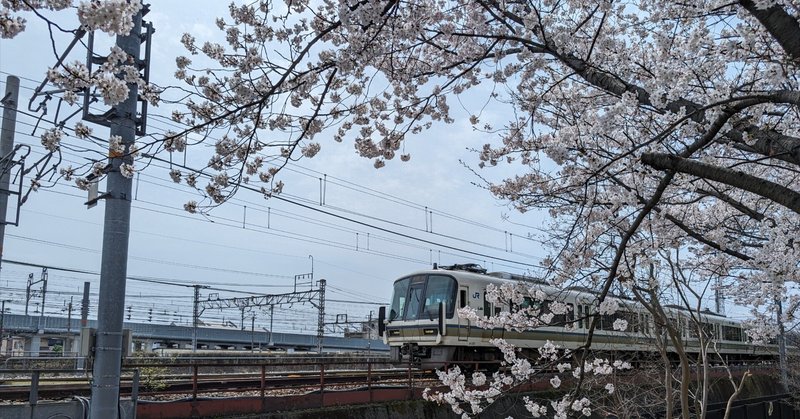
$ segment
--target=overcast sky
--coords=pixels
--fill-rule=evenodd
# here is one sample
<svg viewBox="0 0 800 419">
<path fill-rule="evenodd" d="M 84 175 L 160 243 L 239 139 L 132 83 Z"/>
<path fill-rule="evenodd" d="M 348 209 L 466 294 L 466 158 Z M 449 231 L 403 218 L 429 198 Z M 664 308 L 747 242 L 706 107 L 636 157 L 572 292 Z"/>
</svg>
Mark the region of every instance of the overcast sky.
<svg viewBox="0 0 800 419">
<path fill-rule="evenodd" d="M 283 197 L 292 202 L 265 199 L 256 192 L 240 191 L 236 198 L 206 216 L 185 213 L 183 203 L 198 197 L 192 189 L 170 181 L 164 164 L 148 167 L 134 178 L 135 197 L 131 217 L 129 276 L 172 283 L 208 285 L 216 289 L 202 291 L 226 297 L 246 295 L 231 290 L 261 294 L 290 292 L 294 275 L 312 272 L 315 278 L 328 280 L 328 321 L 334 321 L 336 314 L 347 314 L 350 320 L 363 320 L 389 299 L 394 279 L 437 262 L 443 264 L 477 262 L 494 271 L 524 273 L 544 255 L 537 241 L 525 238 L 543 223 L 541 214 L 519 214 L 473 183 L 481 181 L 461 163 L 477 168 L 477 154 L 469 151 L 495 139 L 473 131 L 463 112 L 452 125 L 440 125 L 406 141 L 405 151 L 413 156 L 407 164 L 396 159 L 377 171 L 370 160 L 357 157 L 352 140 L 337 144 L 327 132 L 317 137 L 323 148 L 318 156 L 289 166 L 279 175 L 286 185 Z M 8 262 L 12 261 L 50 266 L 46 314 L 57 314 L 73 295 L 77 313 L 83 281 L 92 282 L 94 318 L 101 256 L 103 205 L 86 210 L 86 193 L 67 183 L 38 191 L 21 207 L 19 225 L 7 227 L 0 287 L 0 299 L 12 299 L 11 308 L 16 314 L 24 311 L 24 291 L 29 272 L 38 280 L 42 270 Z M 227 3 L 218 1 L 153 1 L 147 19 L 155 24 L 150 80 L 162 86 L 173 84 L 174 58 L 184 50 L 178 39 L 186 31 L 201 41 L 223 38 L 213 23 L 218 16 L 227 17 Z M 21 77 L 20 110 L 25 112 L 32 92 L 55 61 L 45 26 L 28 16 L 28 29 L 14 39 L 0 42 L 0 86 L 4 90 L 9 73 Z M 152 308 L 153 321 L 190 321 L 192 288 L 128 280 L 126 306 L 131 306 L 131 321 L 147 321 Z M 275 312 L 275 329 L 313 332 L 317 320 L 312 306 L 297 306 Z M 56 100 L 52 100 L 49 114 L 34 133 L 35 119 L 20 114 L 15 142 L 34 145 L 29 163 L 44 155 L 38 140 L 43 128 L 51 127 Z M 149 134 L 170 130 L 169 108 L 150 108 Z M 215 324 L 227 319 L 239 323 L 239 312 L 204 312 L 202 319 Z M 501 109 L 486 109 L 481 121 L 502 125 L 507 117 Z M 489 180 L 511 175 L 514 168 L 503 167 L 479 171 Z M 201 148 L 189 150 L 189 160 L 211 156 Z M 64 154 L 65 162 L 78 162 L 86 156 L 71 151 Z M 61 53 L 72 37 L 58 36 L 57 51 Z M 78 47 L 69 60 L 84 60 L 85 50 Z M 267 316 L 257 312 L 257 328 L 267 324 Z M 107 137 L 107 129 L 93 125 L 96 136 Z M 462 107 L 455 99 L 450 106 L 457 110 Z M 464 108 L 477 107 L 466 98 Z M 320 178 L 326 179 L 322 198 Z M 85 272 L 57 271 L 53 267 Z M 29 311 L 37 309 L 33 300 Z M 13 217 L 13 203 L 8 216 Z"/>
</svg>

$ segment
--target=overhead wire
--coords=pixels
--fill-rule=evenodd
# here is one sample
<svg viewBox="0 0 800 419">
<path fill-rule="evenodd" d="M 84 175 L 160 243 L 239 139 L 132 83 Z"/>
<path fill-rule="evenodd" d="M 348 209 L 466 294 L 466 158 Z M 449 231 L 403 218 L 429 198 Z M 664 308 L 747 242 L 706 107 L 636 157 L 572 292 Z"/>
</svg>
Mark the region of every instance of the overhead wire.
<svg viewBox="0 0 800 419">
<path fill-rule="evenodd" d="M 392 199 L 402 200 L 406 203 L 400 202 L 398 203 L 413 207 L 413 205 L 418 205 L 418 209 L 426 209 L 431 212 L 436 211 L 437 214 L 444 215 L 452 215 L 434 209 L 416 204 L 410 201 L 399 198 L 373 190 L 364 186 L 331 176 L 330 179 L 341 182 L 340 186 L 355 190 L 359 190 L 359 193 L 364 193 L 368 195 L 382 198 L 394 202 Z M 312 201 L 306 200 L 296 196 L 295 199 L 286 201 L 294 204 L 304 206 L 309 209 L 307 204 L 306 205 L 301 202 L 314 202 Z M 479 256 L 487 259 L 502 260 L 506 259 L 500 259 L 481 253 L 474 252 L 472 256 Z M 483 228 L 495 229 L 495 231 L 502 231 L 500 229 L 480 223 L 475 222 L 473 225 L 482 227 Z M 392 224 L 392 220 L 386 220 L 376 217 L 370 218 L 376 220 Z M 354 222 L 351 218 L 340 215 L 338 218 L 350 222 Z M 350 214 L 362 216 L 370 219 L 368 215 L 355 212 L 350 212 Z M 464 250 L 454 246 L 449 246 L 444 248 L 449 248 L 454 251 L 460 251 Z M 397 225 L 405 228 L 416 229 L 415 227 L 399 223 Z M 302 170 L 307 170 L 318 174 L 323 174 L 320 172 L 316 172 L 310 169 L 297 165 Z M 328 206 L 329 207 L 347 213 L 348 209 Z M 459 221 L 468 223 L 471 221 L 465 218 L 453 216 L 459 218 Z M 360 225 L 369 228 L 373 228 L 373 226 L 367 223 L 361 223 Z M 423 243 L 430 244 L 435 246 L 439 244 L 431 241 L 423 241 Z M 415 241 L 417 239 L 409 235 L 401 236 Z M 456 237 L 444 236 L 445 237 L 456 240 L 462 240 Z M 471 241 L 464 241 L 473 244 L 483 245 L 483 244 Z M 356 230 L 341 228 L 345 231 L 353 232 Z M 292 169 L 289 170 L 302 174 L 300 170 Z M 162 162 L 166 162 L 171 164 L 175 164 L 162 159 L 159 160 Z M 506 260 L 510 263 L 518 263 L 518 262 L 511 260 Z M 146 202 L 147 204 L 154 205 L 159 205 L 151 202 Z M 156 115 L 157 118 L 167 118 L 160 115 Z M 326 211 L 322 211 L 323 214 L 332 215 Z M 382 231 L 393 233 L 389 230 L 385 229 Z M 438 234 L 429 231 L 425 231 L 430 234 Z M 414 262 L 425 262 L 418 259 Z M 284 196 L 292 197 L 292 195 L 285 194 Z M 364 189 L 372 192 L 365 192 L 361 189 Z M 525 264 L 527 266 L 535 266 L 537 265 Z M 495 250 L 502 250 L 502 249 L 494 247 Z M 157 212 L 165 213 L 166 212 L 154 210 Z M 419 232 L 423 230 L 416 228 Z M 331 184 L 338 184 L 332 181 Z M 379 237 L 379 234 L 372 237 Z M 308 177 L 312 175 L 304 174 Z M 525 237 L 521 235 L 516 237 Z M 229 219 L 226 221 L 233 221 Z M 35 117 L 32 114 L 31 117 Z M 177 190 L 179 188 L 173 188 Z M 168 215 L 174 215 L 173 213 Z M 328 179 L 327 175 L 324 174 Z M 508 232 L 503 231 L 504 233 Z"/>
</svg>

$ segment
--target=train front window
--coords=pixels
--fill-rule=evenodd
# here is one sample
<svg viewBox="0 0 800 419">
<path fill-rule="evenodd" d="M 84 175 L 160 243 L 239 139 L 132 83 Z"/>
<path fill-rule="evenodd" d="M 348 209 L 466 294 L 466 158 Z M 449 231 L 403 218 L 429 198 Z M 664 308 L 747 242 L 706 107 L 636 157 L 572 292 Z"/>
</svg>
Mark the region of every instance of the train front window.
<svg viewBox="0 0 800 419">
<path fill-rule="evenodd" d="M 424 282 L 412 282 L 409 291 L 408 303 L 404 319 L 407 320 L 415 320 L 419 318 L 420 312 L 420 308 L 422 305 L 422 299 L 424 288 Z"/>
<path fill-rule="evenodd" d="M 425 276 L 421 275 L 400 279 L 394 283 L 394 291 L 388 319 L 389 321 L 400 320 L 416 320 L 420 319 L 431 320 L 437 317 L 440 303 L 444 301 L 447 318 L 453 318 L 457 288 L 456 280 L 448 276 L 438 275 Z"/>
<path fill-rule="evenodd" d="M 424 308 L 425 312 L 422 317 L 428 316 L 428 318 L 438 316 L 439 304 L 445 302 L 445 312 L 447 318 L 452 318 L 454 310 L 454 302 L 456 294 L 456 284 L 454 279 L 448 276 L 438 275 L 432 275 L 428 277 L 425 295 L 425 304 Z"/>
<path fill-rule="evenodd" d="M 408 290 L 410 282 L 410 278 L 406 278 L 398 280 L 394 284 L 393 297 L 388 318 L 389 322 L 402 317 L 405 307 L 407 299 Z"/>
</svg>

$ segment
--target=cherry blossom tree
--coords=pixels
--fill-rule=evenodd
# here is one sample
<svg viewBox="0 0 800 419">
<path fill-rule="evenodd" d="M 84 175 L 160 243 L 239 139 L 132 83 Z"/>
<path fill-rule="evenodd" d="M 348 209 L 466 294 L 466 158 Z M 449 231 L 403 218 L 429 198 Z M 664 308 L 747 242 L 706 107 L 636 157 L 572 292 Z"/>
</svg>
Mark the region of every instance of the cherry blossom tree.
<svg viewBox="0 0 800 419">
<path fill-rule="evenodd" d="M 718 274 L 740 289 L 735 295 L 761 295 L 754 306 L 769 307 L 771 296 L 783 296 L 786 281 L 798 277 L 798 245 L 794 241 L 800 207 L 797 176 L 800 146 L 798 138 L 796 72 L 800 51 L 797 4 L 705 1 L 694 5 L 593 2 L 292 1 L 282 4 L 263 2 L 231 7 L 231 19 L 218 19 L 217 26 L 226 33 L 227 45 L 198 41 L 190 34 L 183 36 L 189 55 L 178 58 L 176 75 L 193 95 L 174 117 L 190 126 L 218 126 L 228 131 L 208 165 L 224 174 L 204 188 L 213 202 L 221 202 L 239 183 L 254 180 L 273 182 L 277 167 L 268 166 L 260 151 L 272 147 L 281 158 L 311 157 L 321 149 L 320 132 L 332 132 L 334 141 L 352 140 L 360 156 L 372 159 L 377 169 L 396 157 L 411 158 L 401 151 L 404 139 L 438 123 L 453 122 L 449 102 L 479 86 L 490 86 L 487 105 L 512 106 L 515 117 L 500 128 L 481 123 L 480 103 L 469 121 L 493 139 L 479 152 L 480 166 L 506 163 L 519 166 L 520 175 L 487 187 L 520 210 L 547 209 L 555 221 L 549 276 L 556 284 L 582 277 L 606 293 L 617 280 L 635 277 L 638 266 L 660 261 L 653 253 L 662 248 L 685 248 L 688 263 L 718 267 Z M 192 67 L 193 56 L 209 58 L 224 72 Z"/>
<path fill-rule="evenodd" d="M 276 167 L 263 173 L 259 147 L 279 148 L 281 157 L 312 156 L 322 147 L 319 133 L 333 131 L 334 141 L 352 140 L 359 154 L 379 168 L 399 155 L 403 161 L 411 157 L 402 150 L 403 140 L 437 123 L 453 123 L 452 101 L 479 89 L 490 94 L 475 106 L 469 121 L 491 139 L 479 153 L 480 167 L 509 164 L 519 168 L 519 176 L 486 187 L 521 211 L 547 209 L 555 222 L 547 242 L 552 250 L 545 277 L 557 286 L 578 280 L 598 290 L 600 306 L 614 286 L 639 281 L 651 266 L 662 267 L 661 249 L 681 249 L 684 268 L 711 267 L 720 284 L 754 309 L 753 338 L 775 337 L 775 301 L 788 301 L 785 284 L 798 278 L 800 249 L 796 237 L 800 211 L 797 65 L 800 61 L 798 6 L 795 2 L 656 2 L 480 1 L 298 1 L 231 6 L 231 19 L 217 21 L 227 36 L 227 45 L 204 43 L 187 34 L 183 39 L 190 55 L 177 59 L 177 75 L 195 96 L 175 119 L 190 125 L 215 125 L 231 131 L 210 166 L 226 173 L 222 181 L 214 180 L 205 188 L 213 202 L 225 200 L 225 190 L 257 174 L 261 181 L 273 181 Z M 510 106 L 513 117 L 500 127 L 480 122 L 487 106 Z M 226 72 L 191 67 L 193 56 L 206 56 Z M 578 398 L 554 405 L 557 412 L 588 409 Z M 260 130 L 281 133 L 279 141 L 262 141 Z"/>
<path fill-rule="evenodd" d="M 184 35 L 185 55 L 177 57 L 175 75 L 184 93 L 172 117 L 187 129 L 143 139 L 139 147 L 149 158 L 182 152 L 188 147 L 214 141 L 214 151 L 201 171 L 175 165 L 169 176 L 201 191 L 206 199 L 185 205 L 192 213 L 224 202 L 243 184 L 256 184 L 267 197 L 282 191 L 279 171 L 289 160 L 314 157 L 328 140 L 353 142 L 358 153 L 379 168 L 397 158 L 411 160 L 403 141 L 435 125 L 455 122 L 451 103 L 458 101 L 470 109 L 469 123 L 486 135 L 487 143 L 477 154 L 479 168 L 510 164 L 520 174 L 485 187 L 520 211 L 547 210 L 553 225 L 544 239 L 551 252 L 543 277 L 558 287 L 575 281 L 598 290 L 598 309 L 615 289 L 639 290 L 642 302 L 654 301 L 675 275 L 650 275 L 672 269 L 661 251 L 680 252 L 682 269 L 704 269 L 736 301 L 753 308 L 751 336 L 759 341 L 775 337 L 789 312 L 776 319 L 780 305 L 797 307 L 797 296 L 787 295 L 787 285 L 800 278 L 800 216 L 800 91 L 797 87 L 800 61 L 800 4 L 792 0 L 666 2 L 446 0 L 288 0 L 231 4 L 230 16 L 216 21 L 226 40 L 224 45 Z M 24 30 L 24 23 L 13 13 L 44 8 L 65 9 L 71 1 L 3 1 L 0 15 L 3 38 Z M 129 15 L 128 2 L 95 0 L 78 5 L 82 25 L 113 32 L 122 25 L 101 26 L 97 13 L 112 4 L 120 16 Z M 592 403 L 574 394 L 547 407 L 531 402 L 531 414 L 590 413 Z M 90 78 L 100 88 L 102 79 L 66 65 L 51 72 L 50 79 L 70 90 L 83 89 Z M 612 373 L 618 367 L 582 354 L 578 379 L 591 369 Z M 509 119 L 498 125 L 483 121 L 493 107 L 508 110 Z M 54 131 L 42 140 L 47 149 L 57 149 L 62 134 Z M 475 395 L 487 400 L 498 396 L 492 391 Z M 517 362 L 500 341 L 507 362 Z M 461 386 L 458 374 L 442 378 Z M 682 395 L 683 413 L 689 401 Z"/>
</svg>

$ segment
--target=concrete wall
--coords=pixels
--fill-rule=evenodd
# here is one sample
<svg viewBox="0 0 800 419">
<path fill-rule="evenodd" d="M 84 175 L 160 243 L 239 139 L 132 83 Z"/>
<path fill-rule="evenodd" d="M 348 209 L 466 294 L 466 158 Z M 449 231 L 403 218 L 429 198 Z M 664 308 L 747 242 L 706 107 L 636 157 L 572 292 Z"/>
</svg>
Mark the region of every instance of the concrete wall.
<svg viewBox="0 0 800 419">
<path fill-rule="evenodd" d="M 5 419 L 68 419 L 82 419 L 88 417 L 89 411 L 88 400 L 84 398 L 84 402 L 78 400 L 55 402 L 41 402 L 32 406 L 27 404 L 21 405 L 4 405 L 0 406 L 0 418 Z M 129 401 L 122 401 L 120 404 L 120 419 L 129 419 L 134 418 L 133 411 L 133 404 Z"/>
</svg>

